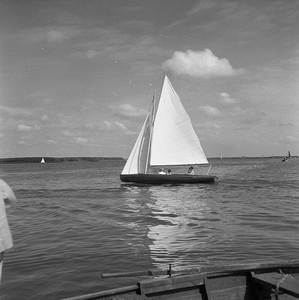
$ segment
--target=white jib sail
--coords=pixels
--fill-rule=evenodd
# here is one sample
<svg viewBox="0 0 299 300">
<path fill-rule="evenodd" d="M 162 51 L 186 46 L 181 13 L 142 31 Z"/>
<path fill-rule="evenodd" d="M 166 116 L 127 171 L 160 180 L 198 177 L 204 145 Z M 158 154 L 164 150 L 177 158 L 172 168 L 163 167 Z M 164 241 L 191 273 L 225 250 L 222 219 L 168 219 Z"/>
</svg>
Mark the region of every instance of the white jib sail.
<svg viewBox="0 0 299 300">
<path fill-rule="evenodd" d="M 121 174 L 132 174 L 145 173 L 146 169 L 148 153 L 150 134 L 151 111 L 150 111 L 147 116 L 133 148 L 127 161 Z"/>
<path fill-rule="evenodd" d="M 155 118 L 152 137 L 150 163 L 151 166 L 172 165 L 204 164 L 208 163 L 207 159 L 202 148 L 199 140 L 192 126 L 190 118 L 186 112 L 180 100 L 180 98 L 172 86 L 167 76 L 165 77 L 159 103 Z"/>
</svg>

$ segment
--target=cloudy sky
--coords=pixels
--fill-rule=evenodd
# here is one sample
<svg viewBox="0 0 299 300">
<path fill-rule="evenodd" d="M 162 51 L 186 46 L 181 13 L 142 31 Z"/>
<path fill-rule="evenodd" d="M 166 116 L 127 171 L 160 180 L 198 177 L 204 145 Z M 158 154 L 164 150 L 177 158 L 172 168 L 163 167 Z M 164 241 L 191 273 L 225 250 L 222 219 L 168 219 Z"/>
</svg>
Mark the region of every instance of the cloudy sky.
<svg viewBox="0 0 299 300">
<path fill-rule="evenodd" d="M 293 155 L 299 155 L 299 1 L 295 0 L 181 0 L 0 0 L 0 157 L 65 156 L 115 156 L 128 157 L 141 127 L 154 93 L 160 93 L 164 76 L 166 72 L 190 116 L 207 157 L 232 156 L 258 156 L 285 155 L 289 149 Z"/>
</svg>

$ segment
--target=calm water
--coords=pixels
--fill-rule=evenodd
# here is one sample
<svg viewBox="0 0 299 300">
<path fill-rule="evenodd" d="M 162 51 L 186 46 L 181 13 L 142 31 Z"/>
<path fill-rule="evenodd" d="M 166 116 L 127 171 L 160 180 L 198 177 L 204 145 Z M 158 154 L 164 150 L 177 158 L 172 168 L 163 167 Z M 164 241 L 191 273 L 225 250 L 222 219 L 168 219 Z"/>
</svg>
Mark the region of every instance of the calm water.
<svg viewBox="0 0 299 300">
<path fill-rule="evenodd" d="M 49 164 L 12 164 L 0 165 L 0 176 L 12 186 L 19 200 L 14 208 L 7 212 L 14 240 L 14 248 L 7 252 L 4 261 L 1 295 L 1 300 L 30 299 L 60 299 L 98 291 L 116 286 L 119 279 L 100 279 L 100 273 L 142 270 L 157 268 L 165 270 L 170 262 L 175 267 L 194 265 L 200 266 L 294 259 L 298 259 L 299 247 L 299 159 L 293 159 L 284 164 L 279 159 L 235 159 L 211 160 L 213 167 L 211 173 L 220 177 L 218 184 L 206 185 L 188 185 L 166 186 L 124 185 L 118 180 L 122 165 L 107 166 L 100 162 L 94 163 L 87 162 Z M 136 280 L 130 278 L 121 283 L 130 284 Z"/>
</svg>

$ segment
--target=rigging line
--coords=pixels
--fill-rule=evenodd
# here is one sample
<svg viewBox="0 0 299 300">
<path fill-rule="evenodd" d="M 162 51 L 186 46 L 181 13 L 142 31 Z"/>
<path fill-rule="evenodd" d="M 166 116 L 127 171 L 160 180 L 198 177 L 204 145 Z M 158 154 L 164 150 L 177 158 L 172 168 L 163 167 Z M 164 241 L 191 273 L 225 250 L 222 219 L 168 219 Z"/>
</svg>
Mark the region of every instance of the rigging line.
<svg viewBox="0 0 299 300">
<path fill-rule="evenodd" d="M 208 170 L 207 175 L 208 175 L 212 166 L 212 164 L 210 164 L 210 166 Z"/>
</svg>

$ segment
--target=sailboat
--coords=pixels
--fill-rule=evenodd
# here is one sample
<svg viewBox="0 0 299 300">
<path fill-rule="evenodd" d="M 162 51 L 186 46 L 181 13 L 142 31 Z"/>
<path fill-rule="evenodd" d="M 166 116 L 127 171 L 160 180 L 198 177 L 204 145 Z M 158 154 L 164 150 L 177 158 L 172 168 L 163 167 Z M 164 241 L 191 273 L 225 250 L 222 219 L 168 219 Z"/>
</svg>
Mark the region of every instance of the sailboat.
<svg viewBox="0 0 299 300">
<path fill-rule="evenodd" d="M 285 162 L 287 162 L 291 157 L 290 151 L 288 151 L 288 155 L 284 157 L 283 157 L 282 161 Z"/>
<path fill-rule="evenodd" d="M 121 181 L 126 182 L 153 184 L 204 183 L 210 183 L 214 182 L 219 178 L 211 175 L 191 175 L 184 173 L 178 173 L 172 172 L 161 174 L 157 173 L 157 168 L 169 168 L 185 166 L 186 168 L 195 165 L 209 164 L 200 142 L 193 128 L 191 121 L 182 104 L 179 96 L 174 89 L 168 77 L 165 76 L 159 102 L 156 106 L 155 96 L 138 137 L 126 163 L 120 175 Z"/>
<path fill-rule="evenodd" d="M 45 161 L 43 157 L 41 160 L 41 163 L 45 163 Z"/>
</svg>

